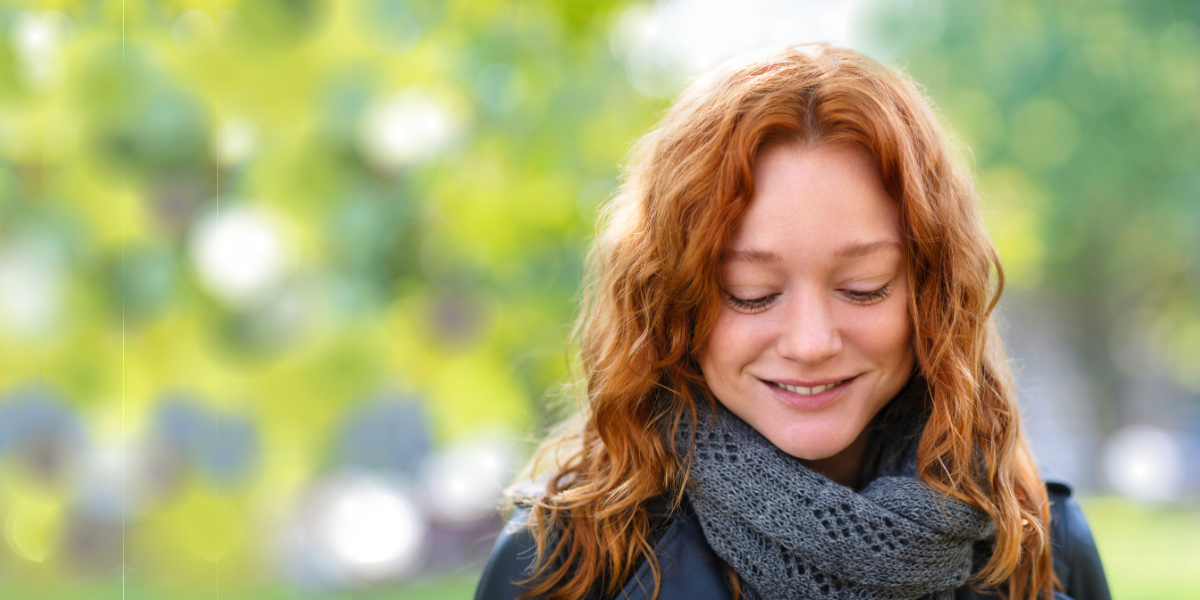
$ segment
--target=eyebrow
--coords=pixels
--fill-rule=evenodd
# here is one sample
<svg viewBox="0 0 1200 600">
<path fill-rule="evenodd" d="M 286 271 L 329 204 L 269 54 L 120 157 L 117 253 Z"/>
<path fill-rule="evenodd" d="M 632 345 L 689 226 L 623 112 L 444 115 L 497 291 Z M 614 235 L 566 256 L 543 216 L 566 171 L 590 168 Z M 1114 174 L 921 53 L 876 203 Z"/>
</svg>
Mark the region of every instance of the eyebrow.
<svg viewBox="0 0 1200 600">
<path fill-rule="evenodd" d="M 749 250 L 727 250 L 722 253 L 721 262 L 777 263 L 782 260 L 779 254 L 773 252 L 751 249 Z"/>
<path fill-rule="evenodd" d="M 720 259 L 722 263 L 731 262 L 744 262 L 760 264 L 766 264 L 782 262 L 780 255 L 775 252 L 753 249 L 745 250 L 727 250 L 723 252 Z M 886 249 L 901 249 L 901 244 L 888 240 L 879 240 L 872 242 L 862 242 L 849 245 L 835 252 L 835 257 L 840 259 L 864 256 Z"/>
<path fill-rule="evenodd" d="M 872 242 L 864 242 L 850 245 L 839 250 L 834 255 L 839 258 L 850 258 L 868 255 L 883 250 L 891 249 L 902 250 L 901 244 L 890 240 L 879 240 Z"/>
</svg>

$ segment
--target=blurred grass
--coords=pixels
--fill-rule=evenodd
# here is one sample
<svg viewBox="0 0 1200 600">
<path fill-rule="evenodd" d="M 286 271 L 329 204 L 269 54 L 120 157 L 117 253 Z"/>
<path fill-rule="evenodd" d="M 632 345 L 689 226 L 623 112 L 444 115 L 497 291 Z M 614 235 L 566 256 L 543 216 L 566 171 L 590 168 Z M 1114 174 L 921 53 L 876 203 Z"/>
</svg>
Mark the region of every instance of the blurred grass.
<svg viewBox="0 0 1200 600">
<path fill-rule="evenodd" d="M 1200 597 L 1200 508 L 1179 506 L 1169 507 L 1141 505 L 1115 497 L 1082 499 L 1081 505 L 1087 517 L 1103 561 L 1113 598 L 1121 600 L 1194 600 Z"/>
</svg>

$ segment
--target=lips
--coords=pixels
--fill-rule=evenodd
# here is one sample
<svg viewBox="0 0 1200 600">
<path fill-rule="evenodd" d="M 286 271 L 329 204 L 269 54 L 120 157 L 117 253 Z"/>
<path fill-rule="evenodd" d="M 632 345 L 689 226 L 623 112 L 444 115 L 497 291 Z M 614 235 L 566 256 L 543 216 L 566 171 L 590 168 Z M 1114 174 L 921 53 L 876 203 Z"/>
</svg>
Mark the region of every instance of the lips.
<svg viewBox="0 0 1200 600">
<path fill-rule="evenodd" d="M 844 382 L 844 379 L 829 383 L 810 387 L 789 385 L 784 383 L 776 382 L 770 382 L 775 385 L 788 391 L 802 395 L 811 395 L 820 393 L 833 388 Z"/>
<path fill-rule="evenodd" d="M 776 381 L 760 380 L 774 396 L 787 406 L 799 410 L 818 410 L 831 405 L 841 398 L 847 389 L 857 376 L 833 380 L 804 382 L 798 381 Z"/>
</svg>

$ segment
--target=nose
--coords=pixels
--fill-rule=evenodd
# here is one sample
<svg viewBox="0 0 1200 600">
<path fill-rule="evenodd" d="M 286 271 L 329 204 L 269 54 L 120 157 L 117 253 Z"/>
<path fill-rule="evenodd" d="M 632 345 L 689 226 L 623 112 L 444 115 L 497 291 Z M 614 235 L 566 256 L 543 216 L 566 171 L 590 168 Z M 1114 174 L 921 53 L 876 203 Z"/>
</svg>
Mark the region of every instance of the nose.
<svg viewBox="0 0 1200 600">
<path fill-rule="evenodd" d="M 833 316 L 829 300 L 822 293 L 796 293 L 789 304 L 783 329 L 777 340 L 777 352 L 781 357 L 808 364 L 816 365 L 838 354 L 842 349 L 842 342 L 837 324 Z"/>
</svg>

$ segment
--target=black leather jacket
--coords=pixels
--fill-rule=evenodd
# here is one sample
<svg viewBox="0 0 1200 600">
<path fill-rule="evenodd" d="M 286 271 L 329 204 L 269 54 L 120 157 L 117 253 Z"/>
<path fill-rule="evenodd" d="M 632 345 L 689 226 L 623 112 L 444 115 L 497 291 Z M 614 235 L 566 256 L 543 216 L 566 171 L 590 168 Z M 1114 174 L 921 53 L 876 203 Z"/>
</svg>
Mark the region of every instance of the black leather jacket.
<svg viewBox="0 0 1200 600">
<path fill-rule="evenodd" d="M 661 524 L 655 550 L 662 572 L 658 600 L 730 600 L 731 593 L 726 582 L 723 563 L 717 558 L 709 546 L 690 506 L 686 503 L 679 511 L 651 513 Z M 1056 600 L 1111 600 L 1102 565 L 1087 522 L 1068 484 L 1056 478 L 1047 478 L 1047 487 L 1051 503 L 1051 537 L 1055 572 L 1065 588 L 1056 594 Z M 517 509 L 497 541 L 482 575 L 476 593 L 476 600 L 516 600 L 525 589 L 515 583 L 527 578 L 532 572 L 536 555 L 536 545 L 527 525 L 529 510 Z M 650 566 L 644 562 L 627 582 L 619 598 L 623 600 L 648 600 L 654 584 Z M 972 590 L 968 585 L 956 590 L 955 600 L 996 600 L 997 596 Z M 987 547 L 976 547 L 976 564 L 981 567 L 988 558 Z"/>
</svg>

